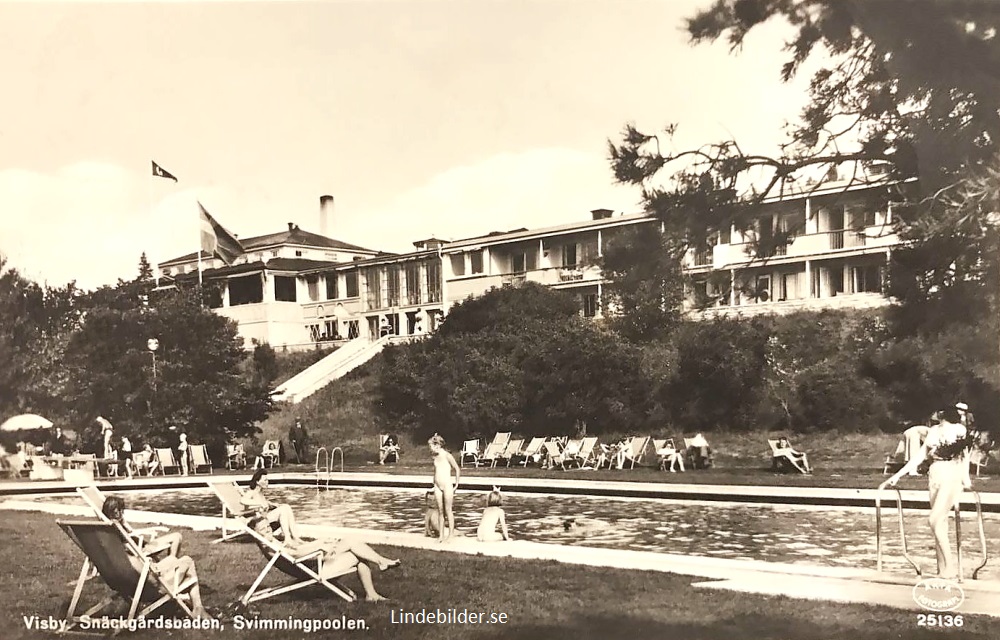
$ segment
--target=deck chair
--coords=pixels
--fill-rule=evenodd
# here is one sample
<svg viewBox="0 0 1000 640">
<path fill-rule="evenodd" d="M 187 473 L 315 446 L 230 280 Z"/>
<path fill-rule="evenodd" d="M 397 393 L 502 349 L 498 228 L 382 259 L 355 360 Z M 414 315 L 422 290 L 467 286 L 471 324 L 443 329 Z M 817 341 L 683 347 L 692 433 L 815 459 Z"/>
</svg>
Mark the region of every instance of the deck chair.
<svg viewBox="0 0 1000 640">
<path fill-rule="evenodd" d="M 543 450 L 544 443 L 546 439 L 543 437 L 533 437 L 528 444 L 521 452 L 519 456 L 523 458 L 521 463 L 525 468 L 530 461 Z"/>
<path fill-rule="evenodd" d="M 511 439 L 508 443 L 503 453 L 501 454 L 500 459 L 505 461 L 507 467 L 509 467 L 513 458 L 520 455 L 524 443 L 524 439 Z"/>
<path fill-rule="evenodd" d="M 273 468 L 276 464 L 280 464 L 280 443 L 276 440 L 266 440 L 262 450 L 260 456 L 264 462 L 265 466 Z"/>
<path fill-rule="evenodd" d="M 800 473 L 806 472 L 797 468 L 792 462 L 778 447 L 779 440 L 768 439 L 768 443 L 771 449 L 772 463 L 772 470 L 777 471 L 792 471 Z M 788 447 L 791 447 L 790 442 Z"/>
<path fill-rule="evenodd" d="M 379 437 L 379 452 L 385 451 L 385 455 L 384 462 L 390 462 L 390 457 L 392 461 L 398 463 L 399 461 L 399 448 L 398 444 L 387 447 L 385 443 L 390 436 L 387 434 L 381 434 Z"/>
<path fill-rule="evenodd" d="M 597 452 L 598 437 L 586 437 L 582 439 L 580 448 L 576 455 L 578 467 L 582 469 L 596 469 L 598 457 Z"/>
<path fill-rule="evenodd" d="M 236 444 L 227 444 L 227 458 L 226 467 L 231 470 L 236 469 L 242 469 L 246 467 L 246 455 L 243 443 L 238 443 Z"/>
<path fill-rule="evenodd" d="M 494 467 L 501 458 L 507 446 L 506 441 L 502 444 L 495 442 L 491 442 L 477 461 L 477 466 L 484 466 L 488 465 Z"/>
<path fill-rule="evenodd" d="M 221 537 L 211 541 L 213 544 L 237 538 L 245 535 L 248 528 L 248 518 L 254 514 L 254 510 L 246 508 L 241 502 L 242 492 L 236 482 L 209 482 L 210 487 L 222 503 L 222 518 Z"/>
<path fill-rule="evenodd" d="M 209 474 L 213 474 L 213 468 L 212 463 L 208 456 L 207 450 L 207 446 L 203 444 L 189 445 L 189 451 L 191 458 L 191 470 L 193 474 L 198 474 L 199 468 L 203 469 L 207 468 Z"/>
<path fill-rule="evenodd" d="M 544 447 L 550 466 L 558 465 L 561 468 L 565 470 L 565 459 L 557 441 L 553 440 L 548 440 L 544 442 Z"/>
<path fill-rule="evenodd" d="M 460 466 L 464 466 L 466 458 L 470 458 L 475 466 L 479 464 L 479 439 L 475 439 L 473 440 L 468 440 L 464 441 L 462 449 L 460 453 Z"/>
<path fill-rule="evenodd" d="M 507 443 L 510 441 L 512 433 L 510 432 L 497 432 L 494 437 L 493 444 L 502 445 L 506 447 Z"/>
<path fill-rule="evenodd" d="M 707 455 L 702 455 L 700 451 L 701 447 L 695 446 L 696 438 L 683 438 L 684 446 L 684 450 L 682 453 L 688 466 L 692 469 L 707 468 L 713 465 L 713 454 L 710 446 L 706 447 L 707 451 Z"/>
<path fill-rule="evenodd" d="M 636 464 L 641 464 L 645 451 L 650 441 L 650 437 L 633 437 L 630 442 L 630 446 L 626 449 L 624 460 L 630 464 L 629 468 L 633 470 Z"/>
<path fill-rule="evenodd" d="M 896 471 L 903 467 L 905 463 L 905 442 L 900 440 L 894 452 L 886 455 L 886 458 L 884 464 L 883 475 L 887 475 Z"/>
<path fill-rule="evenodd" d="M 969 458 L 970 467 L 975 469 L 975 475 L 979 477 L 982 469 L 988 465 L 990 457 L 989 452 L 979 449 L 973 449 Z"/>
<path fill-rule="evenodd" d="M 147 476 L 151 475 L 149 462 L 151 454 L 144 451 L 141 451 L 132 453 L 132 464 L 135 470 L 135 474 L 138 476 Z"/>
<path fill-rule="evenodd" d="M 177 475 L 181 475 L 181 468 L 175 457 L 172 449 L 168 448 L 156 448 L 155 452 L 161 474 L 167 475 L 168 469 L 174 469 Z"/>
<path fill-rule="evenodd" d="M 103 513 L 103 509 L 106 497 L 96 486 L 92 485 L 77 487 L 77 492 L 88 506 L 93 510 L 95 516 L 103 522 L 112 523 Z M 134 529 L 126 532 L 141 550 L 160 533 L 170 530 L 165 526 L 154 526 Z M 159 548 L 151 553 L 154 555 L 165 549 Z"/>
<path fill-rule="evenodd" d="M 84 612 L 77 614 L 77 607 L 93 569 L 99 574 L 107 586 L 130 602 L 129 612 L 122 627 L 139 618 L 144 618 L 167 603 L 174 602 L 189 617 L 194 620 L 195 616 L 188 603 L 190 597 L 188 593 L 198 582 L 190 578 L 177 585 L 172 576 L 161 576 L 155 571 L 153 562 L 117 524 L 105 522 L 85 521 L 60 521 L 56 522 L 71 540 L 84 552 L 85 558 L 66 616 L 67 630 L 71 630 L 84 619 L 96 617 L 113 602 L 114 596 L 109 596 Z M 143 609 L 139 610 L 139 604 L 148 603 Z M 134 566 L 133 560 L 140 564 L 141 568 Z"/>
<path fill-rule="evenodd" d="M 321 585 L 347 602 L 353 602 L 358 598 L 350 589 L 335 582 L 337 578 L 356 573 L 357 568 L 353 567 L 333 577 L 326 579 L 319 577 L 322 571 L 323 553 L 320 549 L 304 555 L 297 555 L 291 550 L 262 536 L 247 524 L 243 524 L 243 532 L 252 537 L 268 562 L 240 601 L 243 605 L 314 585 Z M 270 571 L 274 567 L 294 580 L 281 585 L 258 590 L 261 584 Z"/>
</svg>

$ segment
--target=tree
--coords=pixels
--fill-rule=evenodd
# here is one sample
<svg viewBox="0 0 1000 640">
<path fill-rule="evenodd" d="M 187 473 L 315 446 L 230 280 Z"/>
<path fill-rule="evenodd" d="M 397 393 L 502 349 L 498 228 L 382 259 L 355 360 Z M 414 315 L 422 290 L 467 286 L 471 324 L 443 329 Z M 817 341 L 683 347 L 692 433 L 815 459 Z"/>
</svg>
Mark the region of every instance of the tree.
<svg viewBox="0 0 1000 640">
<path fill-rule="evenodd" d="M 712 143 L 699 148 L 666 153 L 660 143 L 677 129 L 671 124 L 660 134 L 649 135 L 630 123 L 618 143 L 609 142 L 610 159 L 618 181 L 641 186 L 645 207 L 663 222 L 665 231 L 681 246 L 701 248 L 709 237 L 731 227 L 749 236 L 754 258 L 766 259 L 798 232 L 757 233 L 756 220 L 764 199 L 788 194 L 802 178 L 846 165 L 850 171 L 850 185 L 884 182 L 865 170 L 876 163 L 886 163 L 890 182 L 919 178 L 918 189 L 894 194 L 908 202 L 895 223 L 906 243 L 893 267 L 893 290 L 913 319 L 921 317 L 924 305 L 973 304 L 989 284 L 976 264 L 995 247 L 976 238 L 996 238 L 997 219 L 985 210 L 967 226 L 954 224 L 954 204 L 940 197 L 942 190 L 958 189 L 983 177 L 996 159 L 1000 134 L 1000 38 L 995 37 L 1000 24 L 1000 14 L 990 2 L 935 0 L 908 4 L 893 0 L 718 0 L 685 24 L 694 44 L 726 38 L 733 49 L 739 49 L 752 29 L 771 19 L 784 19 L 795 33 L 786 46 L 789 57 L 780 74 L 786 81 L 798 73 L 810 57 L 827 56 L 811 79 L 808 104 L 778 155 L 770 156 L 743 149 L 735 139 Z M 661 172 L 670 172 L 665 184 L 658 182 Z"/>
</svg>

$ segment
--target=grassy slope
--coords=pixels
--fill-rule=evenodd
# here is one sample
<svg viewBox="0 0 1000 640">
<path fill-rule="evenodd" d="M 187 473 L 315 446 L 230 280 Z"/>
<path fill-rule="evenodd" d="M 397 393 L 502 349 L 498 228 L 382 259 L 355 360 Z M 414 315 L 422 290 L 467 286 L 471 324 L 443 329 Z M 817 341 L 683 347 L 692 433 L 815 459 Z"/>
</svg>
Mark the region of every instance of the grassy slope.
<svg viewBox="0 0 1000 640">
<path fill-rule="evenodd" d="M 665 574 L 480 557 L 408 549 L 382 548 L 384 553 L 401 557 L 404 566 L 376 576 L 376 587 L 392 602 L 350 604 L 327 597 L 324 591 L 311 588 L 254 604 L 262 617 L 278 619 L 297 618 L 337 619 L 342 615 L 364 619 L 369 628 L 362 637 L 459 639 L 471 637 L 512 638 L 684 638 L 688 640 L 737 638 L 819 640 L 870 640 L 886 638 L 995 638 L 995 620 L 966 616 L 963 628 L 935 632 L 916 626 L 916 613 L 873 606 L 837 604 L 693 589 L 690 584 L 701 579 Z M 0 534 L 6 542 L 0 551 L 0 598 L 0 627 L 6 640 L 52 636 L 25 629 L 22 615 L 64 616 L 83 556 L 56 526 L 54 516 L 17 512 L 0 519 Z M 209 545 L 210 533 L 186 531 L 183 552 L 195 557 L 207 607 L 220 608 L 238 599 L 263 567 L 258 549 L 247 543 Z M 506 612 L 511 622 L 503 626 L 431 625 L 394 625 L 389 622 L 391 610 L 454 609 Z M 177 631 L 169 636 L 183 640 L 205 637 L 280 640 L 305 637 L 301 631 L 237 631 L 230 626 L 221 633 Z M 90 604 L 107 591 L 96 579 L 84 604 Z M 151 630 L 127 635 L 139 640 L 164 637 Z M 316 637 L 340 636 L 342 632 L 320 632 Z M 347 585 L 360 590 L 355 577 Z"/>
</svg>

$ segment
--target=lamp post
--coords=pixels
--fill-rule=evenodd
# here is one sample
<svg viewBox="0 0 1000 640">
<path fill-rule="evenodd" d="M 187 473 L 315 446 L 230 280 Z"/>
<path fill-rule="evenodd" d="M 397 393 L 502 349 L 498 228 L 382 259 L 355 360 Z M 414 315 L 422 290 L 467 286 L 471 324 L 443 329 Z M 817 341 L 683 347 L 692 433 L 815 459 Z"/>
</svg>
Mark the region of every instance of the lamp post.
<svg viewBox="0 0 1000 640">
<path fill-rule="evenodd" d="M 152 358 L 152 387 L 155 395 L 156 389 L 156 352 L 159 346 L 159 342 L 156 338 L 152 338 L 147 341 L 147 346 Z"/>
</svg>

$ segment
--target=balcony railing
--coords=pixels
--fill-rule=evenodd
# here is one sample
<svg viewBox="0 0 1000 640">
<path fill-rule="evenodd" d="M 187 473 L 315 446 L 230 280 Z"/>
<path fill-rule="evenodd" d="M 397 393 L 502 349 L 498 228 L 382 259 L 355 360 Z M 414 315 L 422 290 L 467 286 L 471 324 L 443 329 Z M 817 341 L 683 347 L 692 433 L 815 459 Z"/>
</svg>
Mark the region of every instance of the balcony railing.
<svg viewBox="0 0 1000 640">
<path fill-rule="evenodd" d="M 503 286 L 518 286 L 522 284 L 526 281 L 526 273 L 515 273 L 513 274 L 505 274 L 501 276 L 501 282 Z"/>
</svg>

